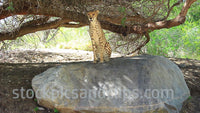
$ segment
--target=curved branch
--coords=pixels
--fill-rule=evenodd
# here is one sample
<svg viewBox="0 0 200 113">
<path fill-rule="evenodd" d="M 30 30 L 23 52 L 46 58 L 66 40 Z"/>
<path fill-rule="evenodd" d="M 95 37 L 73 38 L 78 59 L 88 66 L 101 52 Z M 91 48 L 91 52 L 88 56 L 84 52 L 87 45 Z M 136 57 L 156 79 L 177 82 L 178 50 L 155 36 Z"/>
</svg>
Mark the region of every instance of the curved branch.
<svg viewBox="0 0 200 113">
<path fill-rule="evenodd" d="M 196 1 L 198 0 L 186 0 L 186 1 L 181 11 L 178 16 L 173 19 L 164 21 L 155 22 L 153 23 L 149 23 L 144 26 L 144 30 L 147 31 L 151 31 L 160 29 L 165 28 L 169 28 L 183 24 L 185 22 L 187 11 L 188 13 L 188 10 L 192 4 Z"/>
<path fill-rule="evenodd" d="M 67 27 L 76 28 L 85 26 L 86 25 L 81 23 L 79 24 L 72 24 L 68 23 L 71 21 L 67 19 L 57 19 L 57 20 L 47 23 L 42 22 L 42 24 L 34 25 L 30 26 L 30 24 L 26 24 L 26 23 L 23 25 L 22 26 L 19 30 L 15 30 L 14 32 L 0 33 L 0 41 L 7 40 L 14 40 L 18 37 L 31 33 L 33 33 L 39 31 L 50 29 L 57 29 L 59 27 Z M 36 22 L 31 21 L 34 23 L 39 21 L 35 20 L 34 20 Z"/>
<path fill-rule="evenodd" d="M 138 47 L 133 51 L 127 54 L 128 55 L 135 53 L 136 51 L 140 51 L 142 47 L 144 47 L 150 40 L 150 38 L 149 33 L 145 33 L 145 35 L 144 35 L 146 38 L 146 40 Z"/>
<path fill-rule="evenodd" d="M 174 7 L 180 5 L 182 2 L 182 0 L 179 0 L 179 1 L 172 5 L 167 13 L 167 15 L 162 19 L 165 20 L 169 17 L 169 16 L 171 12 Z M 168 8 L 169 6 L 169 1 L 168 3 Z"/>
</svg>

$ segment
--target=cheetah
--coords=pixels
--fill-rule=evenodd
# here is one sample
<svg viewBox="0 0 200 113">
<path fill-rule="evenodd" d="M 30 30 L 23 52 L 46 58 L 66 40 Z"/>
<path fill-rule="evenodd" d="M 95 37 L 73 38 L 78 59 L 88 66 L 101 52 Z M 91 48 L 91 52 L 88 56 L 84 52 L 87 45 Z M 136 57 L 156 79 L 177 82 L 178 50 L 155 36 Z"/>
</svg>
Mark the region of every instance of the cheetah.
<svg viewBox="0 0 200 113">
<path fill-rule="evenodd" d="M 97 11 L 88 12 L 87 14 L 89 21 L 90 25 L 89 23 L 89 32 L 91 39 L 93 51 L 94 58 L 93 62 L 96 63 L 99 61 L 100 58 L 100 63 L 103 63 L 105 60 L 106 62 L 110 60 L 110 57 L 112 52 L 109 42 L 106 40 L 105 35 L 101 27 L 100 23 L 97 19 L 98 13 L 99 15 L 99 10 L 95 10 Z"/>
</svg>

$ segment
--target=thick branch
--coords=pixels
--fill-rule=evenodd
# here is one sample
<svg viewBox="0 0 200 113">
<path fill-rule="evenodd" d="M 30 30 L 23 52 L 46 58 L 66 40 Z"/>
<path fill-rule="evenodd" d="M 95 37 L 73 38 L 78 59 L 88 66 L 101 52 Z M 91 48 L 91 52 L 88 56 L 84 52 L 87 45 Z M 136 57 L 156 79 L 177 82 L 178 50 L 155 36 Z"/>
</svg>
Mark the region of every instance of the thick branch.
<svg viewBox="0 0 200 113">
<path fill-rule="evenodd" d="M 181 11 L 178 16 L 171 20 L 162 21 L 153 23 L 147 23 L 149 24 L 145 25 L 145 29 L 144 27 L 145 31 L 151 30 L 150 31 L 161 29 L 164 28 L 170 28 L 176 26 L 177 26 L 184 23 L 186 18 L 186 13 L 187 15 L 188 10 L 192 4 L 196 1 L 198 0 L 186 0 L 186 1 Z"/>
</svg>

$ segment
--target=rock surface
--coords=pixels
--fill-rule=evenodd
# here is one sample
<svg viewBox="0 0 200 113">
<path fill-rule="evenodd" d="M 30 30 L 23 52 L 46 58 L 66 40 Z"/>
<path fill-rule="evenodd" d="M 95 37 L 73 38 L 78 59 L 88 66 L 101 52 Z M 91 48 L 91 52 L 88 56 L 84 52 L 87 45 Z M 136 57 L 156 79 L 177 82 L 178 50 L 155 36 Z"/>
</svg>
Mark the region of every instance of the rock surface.
<svg viewBox="0 0 200 113">
<path fill-rule="evenodd" d="M 163 57 L 143 55 L 143 56 L 132 57 L 126 58 L 116 58 L 107 63 L 101 64 L 94 64 L 91 62 L 86 62 L 70 63 L 52 68 L 34 77 L 32 81 L 32 86 L 35 92 L 35 95 L 40 105 L 51 108 L 56 108 L 62 113 L 68 113 L 76 111 L 83 113 L 101 113 L 105 112 L 114 113 L 124 113 L 163 112 L 175 113 L 180 111 L 183 103 L 190 95 L 189 90 L 185 82 L 183 75 L 178 66 L 169 60 Z"/>
</svg>

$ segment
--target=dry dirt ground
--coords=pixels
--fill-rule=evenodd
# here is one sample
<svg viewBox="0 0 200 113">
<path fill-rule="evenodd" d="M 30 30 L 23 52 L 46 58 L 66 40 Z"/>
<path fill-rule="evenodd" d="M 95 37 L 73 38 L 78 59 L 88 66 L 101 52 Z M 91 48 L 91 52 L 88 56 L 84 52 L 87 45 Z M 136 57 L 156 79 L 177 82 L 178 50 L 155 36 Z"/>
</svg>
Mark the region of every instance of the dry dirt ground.
<svg viewBox="0 0 200 113">
<path fill-rule="evenodd" d="M 51 110 L 38 105 L 37 100 L 32 97 L 31 89 L 31 81 L 34 76 L 43 72 L 49 68 L 55 66 L 64 64 L 68 62 L 87 61 L 92 61 L 92 54 L 91 52 L 72 50 L 50 50 L 44 49 L 46 50 L 22 50 L 10 51 L 4 52 L 0 51 L 0 113 L 54 113 L 54 110 Z M 188 86 L 191 92 L 191 96 L 184 104 L 181 113 L 200 113 L 200 61 L 196 60 L 187 59 L 173 58 L 168 58 L 177 64 L 185 75 L 185 79 Z M 16 94 L 20 95 L 18 99 L 13 99 L 18 95 Z M 116 57 L 120 55 L 115 55 L 112 57 Z"/>
</svg>

